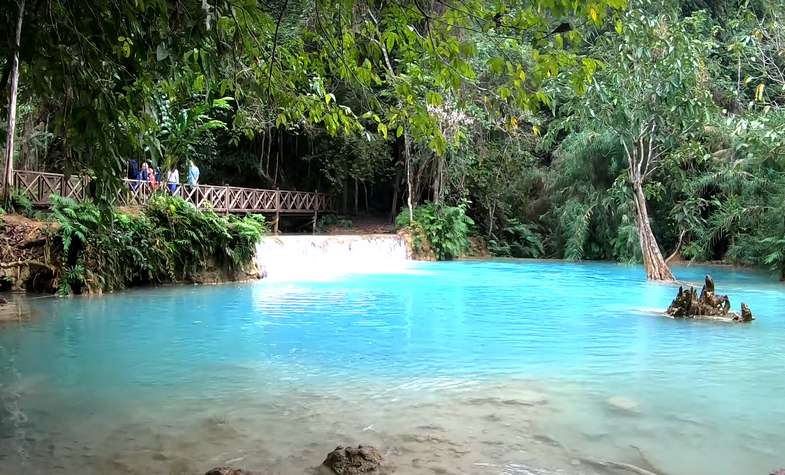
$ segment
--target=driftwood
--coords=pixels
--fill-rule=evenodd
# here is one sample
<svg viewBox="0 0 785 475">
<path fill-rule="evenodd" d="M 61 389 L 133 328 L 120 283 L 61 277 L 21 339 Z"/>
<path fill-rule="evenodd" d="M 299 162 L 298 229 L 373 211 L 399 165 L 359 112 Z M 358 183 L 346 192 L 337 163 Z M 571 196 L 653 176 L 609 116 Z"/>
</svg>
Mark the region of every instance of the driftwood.
<svg viewBox="0 0 785 475">
<path fill-rule="evenodd" d="M 52 265 L 36 260 L 20 260 L 18 261 L 3 263 L 0 262 L 0 268 L 4 268 L 29 267 L 39 267 L 47 269 L 57 273 L 57 269 Z"/>
<path fill-rule="evenodd" d="M 699 296 L 693 286 L 686 289 L 680 286 L 676 297 L 665 312 L 670 316 L 676 318 L 710 319 L 740 322 L 749 322 L 755 319 L 746 303 L 741 303 L 741 313 L 732 312 L 730 301 L 727 295 L 716 295 L 713 279 L 708 274 L 705 278 L 705 282 Z"/>
</svg>

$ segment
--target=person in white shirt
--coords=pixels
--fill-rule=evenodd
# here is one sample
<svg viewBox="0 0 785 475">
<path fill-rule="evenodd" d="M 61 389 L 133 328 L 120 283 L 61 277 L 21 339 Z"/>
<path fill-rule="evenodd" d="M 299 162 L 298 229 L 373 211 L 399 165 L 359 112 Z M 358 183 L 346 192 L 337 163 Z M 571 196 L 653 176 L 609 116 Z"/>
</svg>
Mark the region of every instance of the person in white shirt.
<svg viewBox="0 0 785 475">
<path fill-rule="evenodd" d="M 176 168 L 171 169 L 168 173 L 167 179 L 169 191 L 173 194 L 176 192 L 178 187 L 180 178 L 179 177 L 179 172 Z"/>
</svg>

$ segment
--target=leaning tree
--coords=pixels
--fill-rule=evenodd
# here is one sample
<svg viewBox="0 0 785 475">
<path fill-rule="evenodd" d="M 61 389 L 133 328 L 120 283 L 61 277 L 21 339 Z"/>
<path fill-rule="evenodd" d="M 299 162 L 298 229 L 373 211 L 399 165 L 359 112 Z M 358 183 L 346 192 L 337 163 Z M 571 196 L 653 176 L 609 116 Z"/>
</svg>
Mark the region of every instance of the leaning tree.
<svg viewBox="0 0 785 475">
<path fill-rule="evenodd" d="M 623 147 L 627 163 L 627 176 L 631 190 L 643 262 L 649 280 L 673 280 L 673 275 L 662 254 L 653 231 L 647 205 L 647 184 L 668 171 L 662 169 L 662 158 L 673 144 L 698 129 L 705 120 L 710 101 L 708 84 L 709 74 L 704 60 L 714 45 L 706 40 L 711 35 L 701 34 L 706 24 L 701 16 L 681 19 L 662 14 L 654 15 L 642 10 L 631 9 L 616 29 L 598 40 L 594 46 L 595 52 L 605 64 L 589 88 L 582 112 L 588 121 L 615 134 Z M 616 35 L 622 36 L 622 41 L 617 40 Z"/>
</svg>

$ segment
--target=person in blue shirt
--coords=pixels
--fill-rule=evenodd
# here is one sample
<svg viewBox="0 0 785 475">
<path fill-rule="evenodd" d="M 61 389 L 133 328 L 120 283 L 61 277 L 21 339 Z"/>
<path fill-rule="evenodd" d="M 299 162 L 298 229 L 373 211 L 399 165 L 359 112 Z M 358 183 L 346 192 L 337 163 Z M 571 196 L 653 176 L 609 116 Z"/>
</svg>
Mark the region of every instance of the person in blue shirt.
<svg viewBox="0 0 785 475">
<path fill-rule="evenodd" d="M 135 180 L 130 183 L 130 187 L 132 190 L 136 190 L 138 186 L 138 181 L 140 177 L 140 173 L 138 164 L 137 160 L 132 159 L 129 163 L 128 178 L 131 180 Z"/>
<path fill-rule="evenodd" d="M 200 174 L 199 169 L 192 160 L 189 160 L 189 166 L 187 180 L 188 185 L 192 186 L 197 186 L 198 184 Z"/>
</svg>

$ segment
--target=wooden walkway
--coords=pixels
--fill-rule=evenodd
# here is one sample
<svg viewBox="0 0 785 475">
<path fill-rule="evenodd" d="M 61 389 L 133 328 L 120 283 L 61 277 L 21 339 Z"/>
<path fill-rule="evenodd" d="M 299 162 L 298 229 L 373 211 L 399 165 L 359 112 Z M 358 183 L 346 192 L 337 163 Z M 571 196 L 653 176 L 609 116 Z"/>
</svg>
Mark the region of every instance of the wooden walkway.
<svg viewBox="0 0 785 475">
<path fill-rule="evenodd" d="M 178 196 L 200 208 L 223 213 L 260 213 L 282 215 L 312 215 L 335 212 L 334 202 L 325 193 L 259 189 L 225 186 L 201 185 L 193 186 L 179 184 L 173 194 L 165 184 L 158 184 L 157 189 L 153 189 L 149 182 L 136 180 L 124 179 L 125 185 L 119 193 L 116 205 L 123 207 L 142 207 L 155 193 L 166 193 Z M 37 207 L 50 207 L 50 196 L 54 194 L 80 201 L 86 200 L 89 196 L 89 177 L 75 176 L 67 177 L 61 174 L 20 170 L 14 172 L 13 186 L 15 190 L 28 198 Z"/>
</svg>

